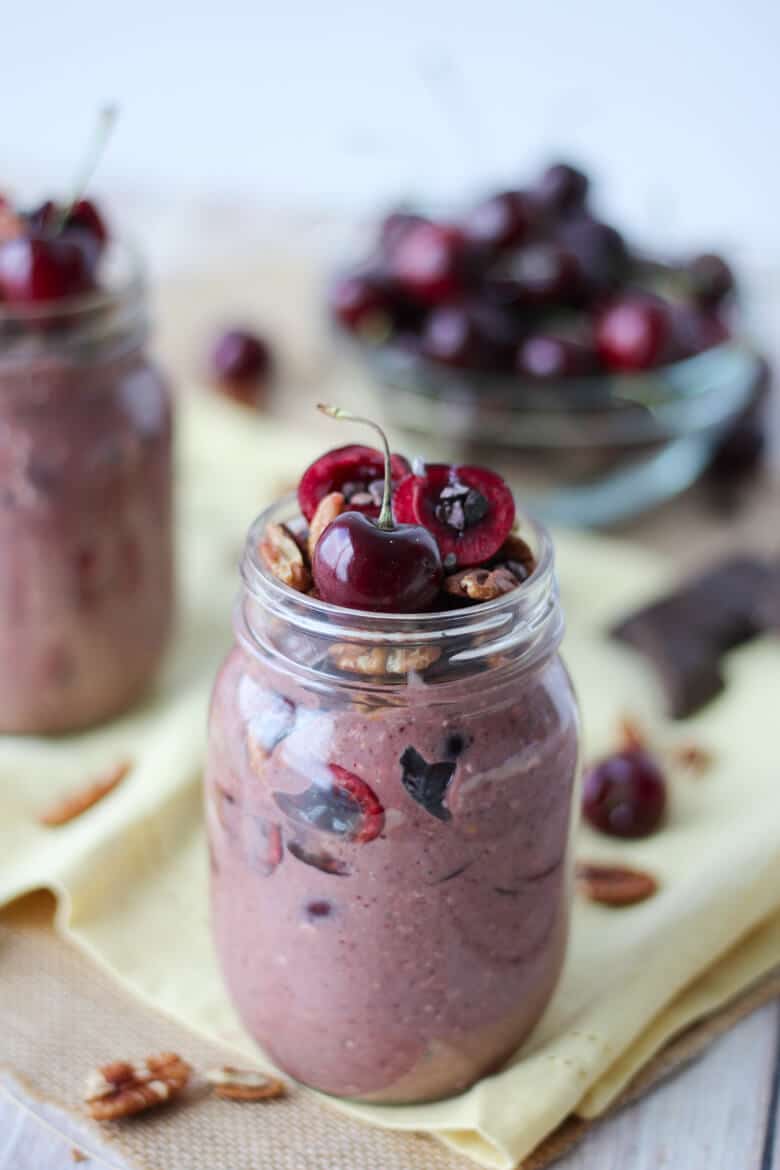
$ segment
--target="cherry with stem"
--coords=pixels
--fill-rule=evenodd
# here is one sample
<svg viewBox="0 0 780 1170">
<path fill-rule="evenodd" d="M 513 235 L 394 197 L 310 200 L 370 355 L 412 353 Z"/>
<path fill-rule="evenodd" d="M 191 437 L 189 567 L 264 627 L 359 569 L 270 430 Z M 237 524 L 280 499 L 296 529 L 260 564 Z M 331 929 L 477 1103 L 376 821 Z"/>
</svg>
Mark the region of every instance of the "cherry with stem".
<svg viewBox="0 0 780 1170">
<path fill-rule="evenodd" d="M 313 563 L 314 580 L 322 600 L 348 608 L 378 612 L 419 612 L 428 609 L 438 595 L 443 575 L 440 553 L 435 539 L 423 526 L 415 524 L 397 524 L 393 517 L 392 457 L 385 433 L 375 422 L 334 406 L 319 404 L 318 409 L 330 418 L 370 426 L 381 437 L 385 471 L 381 507 L 376 521 L 357 511 L 345 511 L 325 529 L 314 550 Z"/>
</svg>

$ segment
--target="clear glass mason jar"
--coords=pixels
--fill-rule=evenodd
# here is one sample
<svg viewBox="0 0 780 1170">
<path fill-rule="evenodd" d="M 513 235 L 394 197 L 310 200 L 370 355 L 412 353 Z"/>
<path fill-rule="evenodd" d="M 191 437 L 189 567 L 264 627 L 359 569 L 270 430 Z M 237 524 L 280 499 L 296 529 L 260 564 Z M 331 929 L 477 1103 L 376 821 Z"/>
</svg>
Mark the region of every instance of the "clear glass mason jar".
<svg viewBox="0 0 780 1170">
<path fill-rule="evenodd" d="M 23 308 L 0 305 L 0 732 L 61 733 L 81 728 L 121 712 L 141 694 L 155 672 L 169 634 L 173 605 L 171 406 L 167 387 L 145 352 L 148 330 L 145 286 L 136 259 L 126 250 L 111 244 L 103 264 L 104 291 Z"/>
<path fill-rule="evenodd" d="M 502 1063 L 535 1025 L 553 993 L 563 961 L 567 938 L 578 747 L 578 714 L 569 676 L 557 652 L 562 628 L 551 542 L 546 532 L 525 522 L 539 565 L 526 583 L 510 594 L 479 607 L 416 616 L 367 614 L 335 607 L 285 588 L 266 570 L 256 551 L 267 522 L 289 520 L 296 508 L 290 499 L 261 515 L 249 533 L 242 567 L 243 587 L 235 612 L 236 642 L 218 675 L 212 700 L 206 786 L 214 935 L 228 989 L 249 1031 L 281 1067 L 303 1082 L 337 1095 L 391 1103 L 432 1099 L 460 1091 Z"/>
</svg>

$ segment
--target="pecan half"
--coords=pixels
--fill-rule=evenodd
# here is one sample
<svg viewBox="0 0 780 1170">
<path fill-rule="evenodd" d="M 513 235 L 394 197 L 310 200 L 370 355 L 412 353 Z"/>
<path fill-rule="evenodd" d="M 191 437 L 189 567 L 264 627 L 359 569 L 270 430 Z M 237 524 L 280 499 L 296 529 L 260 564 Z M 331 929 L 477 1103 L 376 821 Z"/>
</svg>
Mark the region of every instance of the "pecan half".
<svg viewBox="0 0 780 1170">
<path fill-rule="evenodd" d="M 104 775 L 86 786 L 58 798 L 40 812 L 37 818 L 40 824 L 50 827 L 61 826 L 71 821 L 96 804 L 117 787 L 131 769 L 132 763 L 126 760 L 119 763 Z"/>
<path fill-rule="evenodd" d="M 576 868 L 576 879 L 581 892 L 591 900 L 611 907 L 624 907 L 638 903 L 650 897 L 657 891 L 658 885 L 657 881 L 651 874 L 624 866 L 602 863 L 578 862 Z"/>
<path fill-rule="evenodd" d="M 342 493 L 335 491 L 323 497 L 318 505 L 310 523 L 308 539 L 308 550 L 310 561 L 313 561 L 315 548 L 321 536 L 325 530 L 346 508 L 346 500 Z"/>
<path fill-rule="evenodd" d="M 299 592 L 306 592 L 311 586 L 311 576 L 308 568 L 304 562 L 302 551 L 292 534 L 286 526 L 279 524 L 268 524 L 259 547 L 260 554 L 272 574 L 285 585 Z"/>
<path fill-rule="evenodd" d="M 451 595 L 477 602 L 483 602 L 493 600 L 509 592 L 517 587 L 520 581 L 509 569 L 502 566 L 492 569 L 481 567 L 465 569 L 446 577 L 444 581 L 444 591 Z"/>
<path fill-rule="evenodd" d="M 376 647 L 368 647 L 350 643 L 336 643 L 328 648 L 328 656 L 337 668 L 343 672 L 366 676 L 403 675 L 413 672 L 421 673 L 437 661 L 442 651 L 434 647 L 404 647 L 398 648 Z"/>
<path fill-rule="evenodd" d="M 225 1099 L 241 1101 L 256 1101 L 276 1099 L 287 1095 L 287 1085 L 282 1081 L 256 1070 L 240 1069 L 228 1066 L 207 1071 L 206 1078 L 213 1087 L 215 1095 Z"/>
<path fill-rule="evenodd" d="M 85 1097 L 91 1117 L 97 1121 L 114 1120 L 130 1116 L 169 1101 L 181 1093 L 188 1082 L 191 1072 L 191 1067 L 173 1052 L 147 1057 L 141 1066 L 125 1061 L 115 1061 L 93 1072 L 86 1083 Z"/>
</svg>

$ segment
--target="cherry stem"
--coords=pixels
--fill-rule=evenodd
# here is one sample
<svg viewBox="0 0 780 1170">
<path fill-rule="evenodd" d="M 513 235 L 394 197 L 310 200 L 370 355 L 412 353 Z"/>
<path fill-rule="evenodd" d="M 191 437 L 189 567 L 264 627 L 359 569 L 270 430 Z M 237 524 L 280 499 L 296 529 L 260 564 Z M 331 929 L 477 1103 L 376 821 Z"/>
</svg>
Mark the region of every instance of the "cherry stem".
<svg viewBox="0 0 780 1170">
<path fill-rule="evenodd" d="M 317 409 L 322 413 L 336 420 L 353 422 L 369 426 L 380 436 L 384 450 L 385 471 L 382 503 L 379 515 L 376 522 L 378 527 L 385 530 L 392 530 L 394 526 L 392 510 L 392 469 L 390 448 L 385 433 L 379 425 L 367 418 L 355 415 L 350 412 L 335 406 L 319 403 Z"/>
<path fill-rule="evenodd" d="M 118 118 L 118 107 L 112 104 L 101 108 L 89 145 L 71 189 L 71 196 L 63 206 L 55 222 L 54 235 L 63 229 L 76 205 L 83 195 L 105 150 Z"/>
</svg>

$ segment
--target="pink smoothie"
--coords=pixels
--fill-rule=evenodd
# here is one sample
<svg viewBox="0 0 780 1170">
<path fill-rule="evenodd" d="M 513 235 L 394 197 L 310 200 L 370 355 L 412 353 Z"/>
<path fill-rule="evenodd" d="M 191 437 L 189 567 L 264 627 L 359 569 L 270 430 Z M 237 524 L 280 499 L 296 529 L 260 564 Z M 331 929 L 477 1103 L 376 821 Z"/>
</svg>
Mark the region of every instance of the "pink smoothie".
<svg viewBox="0 0 780 1170">
<path fill-rule="evenodd" d="M 171 422 L 168 393 L 161 379 L 135 346 L 85 359 L 60 353 L 47 337 L 47 346 L 7 348 L 0 357 L 0 717 L 0 732 L 63 732 L 83 727 L 122 711 L 143 692 L 155 670 L 167 640 L 172 613 Z"/>
<path fill-rule="evenodd" d="M 379 701 L 352 688 L 343 693 L 240 645 L 230 653 L 218 678 L 213 698 L 206 789 L 216 943 L 229 990 L 250 1033 L 292 1075 L 331 1094 L 391 1102 L 431 1099 L 458 1092 L 503 1063 L 535 1025 L 555 988 L 566 948 L 573 793 L 577 763 L 577 714 L 568 676 L 554 648 L 525 669 L 481 673 L 446 686 L 417 683 Z M 441 801 L 422 802 L 411 795 L 421 768 L 440 767 L 424 776 L 447 783 Z M 340 784 L 331 764 L 362 779 L 379 804 L 360 805 Z"/>
</svg>

